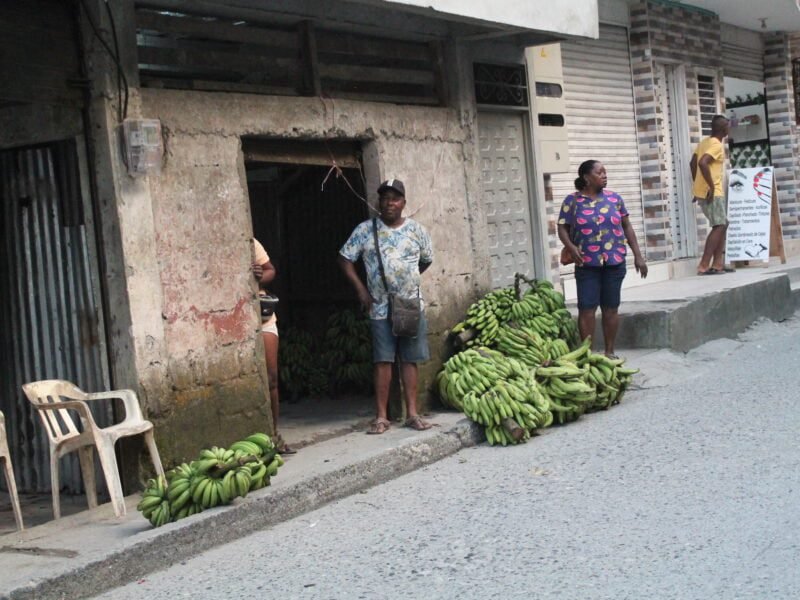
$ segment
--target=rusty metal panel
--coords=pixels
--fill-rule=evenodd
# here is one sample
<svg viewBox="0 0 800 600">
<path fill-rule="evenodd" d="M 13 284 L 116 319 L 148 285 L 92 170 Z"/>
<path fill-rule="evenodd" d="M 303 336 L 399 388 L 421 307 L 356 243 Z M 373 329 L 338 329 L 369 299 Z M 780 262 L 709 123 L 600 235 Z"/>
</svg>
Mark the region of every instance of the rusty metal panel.
<svg viewBox="0 0 800 600">
<path fill-rule="evenodd" d="M 23 491 L 46 491 L 50 489 L 49 444 L 39 416 L 23 395 L 20 387 L 24 382 L 50 378 L 71 380 L 87 391 L 108 389 L 108 368 L 104 345 L 103 323 L 91 229 L 85 206 L 80 157 L 75 139 L 44 145 L 0 152 L 0 207 L 2 234 L 0 248 L 0 407 L 5 413 L 10 446 L 18 485 Z M 61 480 L 66 492 L 81 492 L 82 485 L 77 455 L 61 459 Z M 99 403 L 91 408 L 99 426 L 111 425 L 113 406 Z"/>
</svg>

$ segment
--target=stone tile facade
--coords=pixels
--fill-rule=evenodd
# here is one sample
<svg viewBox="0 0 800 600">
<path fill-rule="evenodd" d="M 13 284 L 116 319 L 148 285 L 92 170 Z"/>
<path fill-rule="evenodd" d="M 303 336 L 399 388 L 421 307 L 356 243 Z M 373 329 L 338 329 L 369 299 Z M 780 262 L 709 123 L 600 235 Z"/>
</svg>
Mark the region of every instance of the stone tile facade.
<svg viewBox="0 0 800 600">
<path fill-rule="evenodd" d="M 792 76 L 792 50 L 797 51 L 800 45 L 788 35 L 783 33 L 769 33 L 764 36 L 765 45 L 764 58 L 768 122 L 770 134 L 771 155 L 775 173 L 784 239 L 800 238 L 800 202 L 798 198 L 800 175 L 800 152 Z"/>
<path fill-rule="evenodd" d="M 660 65 L 674 64 L 684 71 L 690 143 L 692 147 L 700 141 L 701 131 L 697 77 L 698 72 L 715 75 L 718 82 L 722 82 L 721 59 L 720 23 L 717 15 L 672 4 L 649 0 L 632 6 L 630 13 L 630 44 L 642 179 L 642 193 L 646 235 L 643 243 L 649 261 L 670 260 L 674 255 L 670 200 L 667 185 L 665 136 L 669 126 L 667 118 L 663 113 L 657 92 L 657 78 L 661 71 Z M 698 218 L 698 240 L 704 240 L 705 219 Z M 690 157 L 677 157 L 688 162 Z"/>
</svg>

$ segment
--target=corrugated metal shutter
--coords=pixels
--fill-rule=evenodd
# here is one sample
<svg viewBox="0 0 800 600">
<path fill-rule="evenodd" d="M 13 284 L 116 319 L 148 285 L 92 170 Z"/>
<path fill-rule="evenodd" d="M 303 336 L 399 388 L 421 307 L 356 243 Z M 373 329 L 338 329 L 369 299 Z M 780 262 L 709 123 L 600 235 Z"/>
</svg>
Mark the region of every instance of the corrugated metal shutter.
<svg viewBox="0 0 800 600">
<path fill-rule="evenodd" d="M 642 249 L 645 249 L 639 157 L 627 29 L 623 27 L 600 24 L 600 39 L 594 40 L 564 42 L 561 46 L 564 76 L 571 169 L 569 173 L 552 174 L 553 197 L 558 201 L 574 191 L 573 183 L 580 163 L 588 159 L 600 160 L 608 168 L 608 188 L 622 195 Z"/>
<path fill-rule="evenodd" d="M 103 315 L 101 308 L 90 211 L 85 211 L 80 158 L 75 139 L 43 145 L 0 152 L 0 294 L 0 395 L 0 407 L 4 414 L 18 488 L 25 492 L 42 492 L 50 490 L 49 449 L 46 433 L 38 414 L 22 393 L 22 383 L 43 379 L 69 379 L 88 392 L 107 390 L 109 381 Z M 77 455 L 73 453 L 60 460 L 62 487 L 75 494 L 83 488 Z M 96 402 L 91 407 L 95 420 L 102 428 L 113 423 L 113 411 L 110 403 Z M 104 487 L 102 472 L 97 468 L 98 482 Z"/>
<path fill-rule="evenodd" d="M 741 46 L 723 42 L 722 48 L 723 52 L 723 70 L 724 76 L 756 81 L 764 81 L 763 49 Z"/>
</svg>

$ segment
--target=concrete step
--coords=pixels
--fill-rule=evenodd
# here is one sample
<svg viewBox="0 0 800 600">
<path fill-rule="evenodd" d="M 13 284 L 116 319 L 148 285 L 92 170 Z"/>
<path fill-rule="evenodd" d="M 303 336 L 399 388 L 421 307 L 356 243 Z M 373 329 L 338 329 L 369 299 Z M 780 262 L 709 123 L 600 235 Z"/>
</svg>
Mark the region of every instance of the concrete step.
<svg viewBox="0 0 800 600">
<path fill-rule="evenodd" d="M 686 352 L 712 339 L 735 337 L 756 321 L 763 318 L 780 321 L 791 317 L 800 305 L 800 282 L 795 286 L 786 272 L 767 272 L 741 268 L 737 273 L 701 277 L 697 276 L 672 280 L 625 290 L 620 309 L 620 324 L 616 346 L 621 349 L 644 348 L 659 348 Z M 603 339 L 599 312 L 595 340 Z"/>
</svg>

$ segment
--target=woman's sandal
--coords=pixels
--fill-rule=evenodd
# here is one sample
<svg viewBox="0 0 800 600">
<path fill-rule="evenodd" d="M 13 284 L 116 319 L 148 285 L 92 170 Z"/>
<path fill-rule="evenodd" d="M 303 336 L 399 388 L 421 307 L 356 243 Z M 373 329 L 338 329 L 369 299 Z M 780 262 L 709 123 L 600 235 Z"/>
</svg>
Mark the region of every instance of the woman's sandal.
<svg viewBox="0 0 800 600">
<path fill-rule="evenodd" d="M 431 428 L 433 425 L 425 421 L 418 415 L 406 419 L 404 426 L 413 429 L 417 431 L 423 431 Z"/>
<path fill-rule="evenodd" d="M 369 428 L 366 433 L 372 435 L 376 435 L 385 433 L 390 427 L 390 422 L 385 419 L 377 418 L 371 423 Z"/>
</svg>

